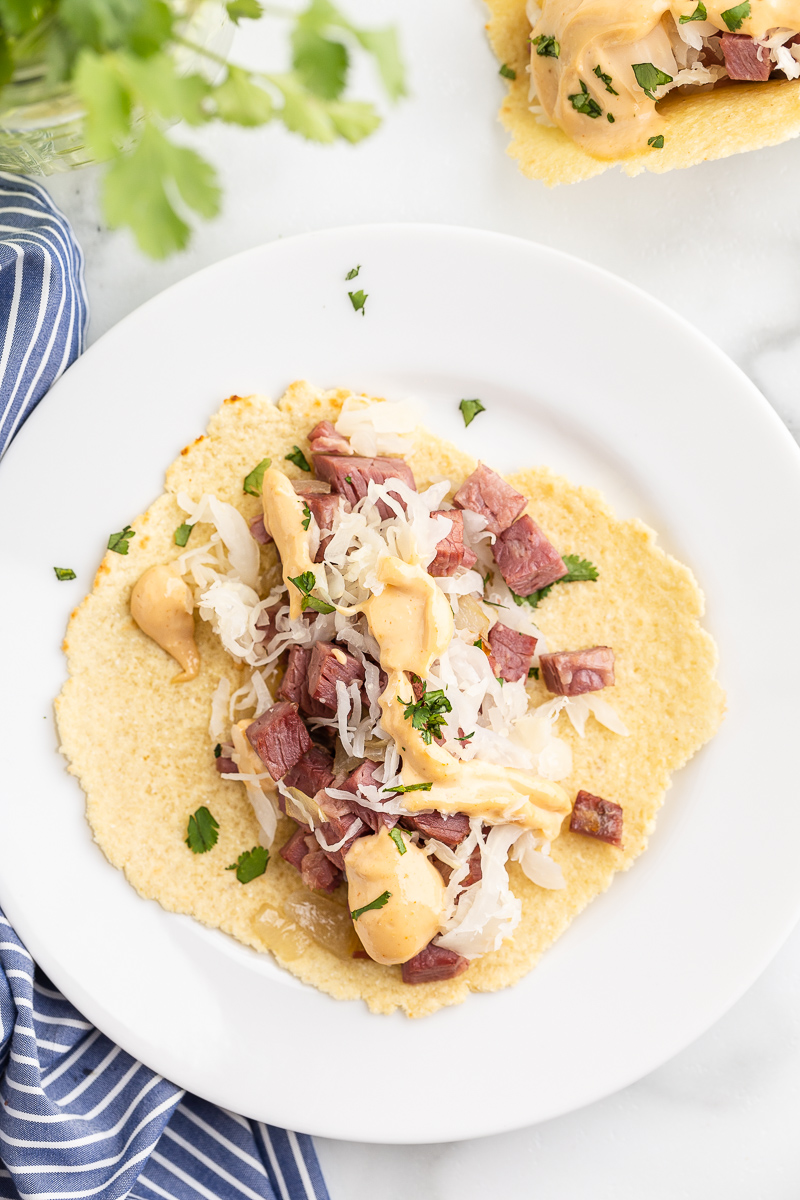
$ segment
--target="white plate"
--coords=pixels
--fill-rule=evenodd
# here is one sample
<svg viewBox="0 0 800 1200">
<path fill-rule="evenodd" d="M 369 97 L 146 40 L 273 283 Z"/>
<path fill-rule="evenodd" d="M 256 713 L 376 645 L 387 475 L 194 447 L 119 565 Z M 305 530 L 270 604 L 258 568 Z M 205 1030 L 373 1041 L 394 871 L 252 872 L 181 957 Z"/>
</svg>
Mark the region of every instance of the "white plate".
<svg viewBox="0 0 800 1200">
<path fill-rule="evenodd" d="M 800 456 L 787 432 L 752 385 L 719 351 L 661 305 L 610 275 L 542 247 L 489 233 L 433 227 L 400 226 L 337 230 L 277 242 L 216 265 L 164 292 L 113 329 L 72 368 L 28 422 L 0 469 L 3 787 L 0 799 L 0 902 L 46 973 L 95 1024 L 147 1064 L 200 1095 L 255 1118 L 326 1136 L 373 1141 L 421 1142 L 472 1137 L 543 1120 L 608 1094 L 650 1071 L 705 1030 L 755 978 L 790 930 L 800 907 L 796 751 L 800 558 Z M 677 777 L 647 854 L 585 912 L 524 982 L 420 1021 L 371 1016 L 362 1004 L 334 1002 L 232 940 L 140 899 L 92 842 L 80 790 L 57 754 L 52 705 L 65 673 L 59 646 L 69 611 L 89 588 L 109 533 L 143 510 L 161 492 L 163 471 L 227 394 L 280 391 L 297 377 L 421 401 L 430 425 L 501 470 L 544 462 L 581 483 L 600 486 L 623 513 L 640 515 L 659 530 L 664 546 L 692 565 L 708 596 L 707 625 L 719 642 L 730 711 L 721 734 Z M 369 292 L 365 317 L 353 312 L 344 275 L 356 263 L 364 264 L 355 285 Z M 465 432 L 456 404 L 477 395 L 488 410 Z M 56 583 L 52 565 L 74 567 L 77 582 Z"/>
</svg>

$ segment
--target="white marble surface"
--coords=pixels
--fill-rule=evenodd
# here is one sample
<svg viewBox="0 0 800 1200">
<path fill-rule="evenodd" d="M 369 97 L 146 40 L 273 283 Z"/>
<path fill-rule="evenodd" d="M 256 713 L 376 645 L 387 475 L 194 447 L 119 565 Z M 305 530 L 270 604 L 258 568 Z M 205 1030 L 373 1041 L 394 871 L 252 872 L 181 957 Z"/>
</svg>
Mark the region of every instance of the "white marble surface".
<svg viewBox="0 0 800 1200">
<path fill-rule="evenodd" d="M 51 180 L 51 190 L 72 220 L 86 252 L 93 339 L 168 284 L 217 259 L 266 240 L 324 226 L 384 221 L 432 221 L 496 229 L 546 243 L 595 262 L 636 283 L 683 314 L 736 360 L 764 392 L 792 431 L 800 437 L 800 234 L 797 197 L 800 192 L 800 144 L 787 145 L 681 172 L 629 180 L 613 172 L 573 188 L 550 190 L 522 178 L 504 151 L 506 139 L 494 116 L 503 90 L 483 33 L 484 10 L 475 0 L 341 0 L 365 22 L 395 21 L 402 30 L 413 96 L 392 112 L 379 134 L 356 149 L 307 145 L 278 128 L 208 130 L 195 139 L 218 166 L 226 194 L 223 216 L 199 229 L 189 252 L 158 266 L 140 257 L 125 233 L 110 234 L 99 226 L 95 171 Z M 474 1197 L 564 1197 L 568 1200 L 709 1200 L 796 1200 L 800 1188 L 800 932 L 796 932 L 761 979 L 710 1032 L 670 1063 L 622 1093 L 572 1115 L 508 1135 L 460 1145 L 392 1148 L 319 1141 L 319 1151 L 334 1200 L 396 1200 L 415 1194 L 426 1200 L 470 1200 Z M 272 28 L 252 26 L 238 33 L 233 56 L 256 64 L 275 54 Z M 448 1084 L 448 1068 L 441 1064 L 434 1073 L 444 1104 L 469 1104 L 469 1083 Z M 365 1103 L 380 1103 L 379 1093 L 365 1093 Z"/>
</svg>

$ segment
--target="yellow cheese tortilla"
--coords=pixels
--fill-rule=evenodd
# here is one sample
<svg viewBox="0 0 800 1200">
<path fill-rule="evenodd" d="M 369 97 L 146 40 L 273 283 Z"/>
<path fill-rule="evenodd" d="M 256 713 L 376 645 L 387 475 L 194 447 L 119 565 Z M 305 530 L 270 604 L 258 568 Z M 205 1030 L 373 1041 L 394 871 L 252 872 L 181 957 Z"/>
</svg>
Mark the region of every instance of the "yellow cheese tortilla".
<svg viewBox="0 0 800 1200">
<path fill-rule="evenodd" d="M 486 0 L 492 16 L 486 28 L 497 59 L 517 71 L 500 110 L 500 119 L 512 138 L 508 151 L 527 177 L 541 180 L 549 186 L 586 180 L 618 165 L 631 177 L 645 170 L 660 173 L 787 141 L 800 135 L 800 80 L 779 80 L 722 87 L 689 95 L 668 95 L 657 107 L 665 122 L 663 150 L 647 148 L 624 159 L 599 159 L 587 153 L 558 128 L 541 125 L 530 110 L 528 65 L 530 26 L 525 13 L 525 0 Z"/>
<path fill-rule="evenodd" d="M 56 703 L 62 750 L 87 795 L 87 816 L 99 846 L 141 894 L 263 951 L 256 918 L 269 905 L 279 912 L 285 899 L 302 887 L 299 874 L 276 853 L 295 825 L 283 819 L 266 874 L 243 886 L 226 868 L 258 841 L 258 828 L 242 784 L 218 777 L 208 727 L 212 696 L 222 675 L 236 688 L 244 676 L 202 620 L 195 620 L 203 666 L 197 679 L 174 685 L 175 662 L 135 626 L 128 609 L 131 587 L 146 568 L 179 556 L 172 535 L 185 516 L 174 497 L 182 489 L 195 498 L 208 491 L 237 506 L 248 519 L 259 510 L 258 500 L 242 494 L 242 478 L 266 455 L 299 474 L 283 457 L 296 445 L 308 454 L 307 432 L 322 418 L 335 419 L 348 392 L 322 392 L 298 381 L 275 406 L 266 397 L 230 398 L 212 419 L 206 434 L 184 449 L 167 473 L 165 494 L 131 524 L 136 531 L 127 556 L 106 553 L 91 593 L 72 615 L 65 643 L 70 677 Z M 624 809 L 624 849 L 565 832 L 552 846 L 568 885 L 563 891 L 546 891 L 529 882 L 514 863 L 510 868 L 511 886 L 523 903 L 523 918 L 513 938 L 451 982 L 403 985 L 400 969 L 357 959 L 343 960 L 314 944 L 299 958 L 278 961 L 300 979 L 338 998 L 362 998 L 374 1012 L 421 1016 L 464 1000 L 471 991 L 494 991 L 519 981 L 580 910 L 644 849 L 672 774 L 714 733 L 724 712 L 724 694 L 714 678 L 717 656 L 714 642 L 698 623 L 704 600 L 690 571 L 657 547 L 654 533 L 638 521 L 618 521 L 600 496 L 538 467 L 509 478 L 531 500 L 531 512 L 562 553 L 580 553 L 599 566 L 599 582 L 556 587 L 535 615 L 552 649 L 609 644 L 616 650 L 617 686 L 606 693 L 632 733 L 627 739 L 610 733 L 590 718 L 583 741 L 575 736 L 562 715 L 558 732 L 573 744 L 574 772 L 563 784 L 572 797 L 580 787 L 620 803 Z M 476 463 L 451 444 L 420 430 L 410 464 L 420 488 L 446 475 L 457 488 Z M 219 822 L 219 842 L 209 853 L 194 855 L 185 844 L 188 816 L 205 804 Z M 542 683 L 531 684 L 537 704 L 548 698 Z"/>
</svg>

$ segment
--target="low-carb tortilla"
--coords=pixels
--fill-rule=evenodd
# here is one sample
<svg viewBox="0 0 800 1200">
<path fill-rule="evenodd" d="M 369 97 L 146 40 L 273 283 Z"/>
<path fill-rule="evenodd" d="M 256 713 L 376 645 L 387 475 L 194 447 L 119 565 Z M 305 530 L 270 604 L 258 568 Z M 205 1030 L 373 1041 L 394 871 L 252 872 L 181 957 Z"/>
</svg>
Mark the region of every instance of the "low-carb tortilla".
<svg viewBox="0 0 800 1200">
<path fill-rule="evenodd" d="M 657 106 L 663 121 L 663 147 L 655 149 L 644 144 L 640 150 L 621 159 L 595 157 L 569 138 L 560 128 L 543 125 L 532 111 L 529 95 L 530 29 L 525 0 L 486 0 L 491 14 L 486 30 L 498 61 L 516 74 L 516 79 L 505 78 L 509 88 L 500 109 L 500 119 L 512 138 L 507 150 L 525 176 L 541 180 L 549 186 L 586 180 L 617 165 L 631 177 L 646 171 L 661 173 L 787 141 L 800 135 L 800 79 L 745 83 L 686 94 L 667 95 Z"/>
<path fill-rule="evenodd" d="M 133 525 L 128 555 L 106 553 L 92 591 L 72 615 L 65 642 L 70 677 L 56 703 L 62 750 L 87 795 L 87 817 L 100 848 L 142 896 L 225 932 L 257 950 L 265 950 L 259 918 L 281 908 L 302 887 L 297 872 L 276 853 L 295 825 L 283 817 L 267 872 L 243 886 L 228 867 L 258 841 L 258 827 L 243 786 L 217 775 L 209 723 L 212 696 L 224 675 L 236 689 L 243 674 L 202 620 L 195 621 L 202 662 L 198 676 L 175 685 L 176 663 L 135 625 L 129 610 L 131 588 L 146 568 L 179 557 L 173 534 L 185 517 L 175 495 L 211 493 L 236 506 L 248 520 L 259 513 L 259 499 L 243 494 L 242 479 L 264 456 L 283 463 L 289 476 L 301 473 L 283 458 L 297 445 L 308 455 L 307 433 L 320 419 L 336 420 L 347 391 L 322 392 L 299 381 L 275 404 L 264 396 L 230 397 L 211 420 L 207 432 L 185 448 L 167 472 L 165 492 Z M 535 613 L 551 647 L 611 644 L 617 654 L 617 681 L 610 698 L 631 734 L 621 738 L 591 719 L 581 740 L 561 717 L 560 735 L 573 746 L 574 773 L 562 782 L 572 798 L 580 788 L 624 806 L 624 847 L 617 847 L 564 831 L 553 844 L 552 855 L 564 872 L 567 888 L 551 892 L 531 883 L 514 862 L 509 867 L 512 890 L 523 902 L 523 918 L 512 938 L 448 982 L 406 985 L 399 968 L 334 954 L 311 941 L 300 957 L 276 959 L 298 978 L 339 999 L 362 998 L 373 1012 L 422 1016 L 465 999 L 471 991 L 494 991 L 519 981 L 582 908 L 643 851 L 672 776 L 715 732 L 724 712 L 724 693 L 714 677 L 717 655 L 713 640 L 702 628 L 703 597 L 689 569 L 657 547 L 655 534 L 638 520 L 618 520 L 600 496 L 536 466 L 508 478 L 531 501 L 531 511 L 549 538 L 565 552 L 579 550 L 600 568 L 597 583 L 556 588 Z M 419 429 L 409 462 L 420 488 L 446 475 L 456 488 L 475 467 L 474 459 L 447 442 Z M 185 843 L 188 818 L 204 804 L 219 821 L 219 841 L 209 853 L 191 854 Z M 549 697 L 541 682 L 530 682 L 537 704 Z M 332 899 L 346 907 L 345 888 Z"/>
</svg>

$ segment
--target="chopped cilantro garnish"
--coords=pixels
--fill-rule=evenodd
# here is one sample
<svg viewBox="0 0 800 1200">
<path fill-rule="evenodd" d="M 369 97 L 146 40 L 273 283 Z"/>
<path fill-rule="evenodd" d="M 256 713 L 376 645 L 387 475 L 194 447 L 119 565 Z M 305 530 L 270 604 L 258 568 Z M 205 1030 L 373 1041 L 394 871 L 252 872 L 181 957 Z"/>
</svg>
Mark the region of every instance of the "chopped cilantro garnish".
<svg viewBox="0 0 800 1200">
<path fill-rule="evenodd" d="M 655 100 L 654 89 L 673 81 L 673 77 L 662 71 L 651 63 L 633 64 L 632 69 L 639 85 L 650 99 Z"/>
<path fill-rule="evenodd" d="M 334 606 L 319 599 L 311 594 L 316 584 L 316 578 L 313 572 L 307 571 L 297 577 L 290 577 L 290 581 L 295 585 L 302 594 L 301 610 L 304 611 L 309 608 L 323 614 L 334 612 Z"/>
<path fill-rule="evenodd" d="M 358 919 L 362 914 L 368 911 L 380 909 L 386 905 L 391 897 L 391 893 L 387 890 L 371 902 L 351 912 L 351 916 L 354 921 Z"/>
<path fill-rule="evenodd" d="M 594 119 L 598 118 L 602 114 L 602 109 L 598 103 L 590 96 L 585 82 L 581 80 L 581 92 L 569 95 L 568 98 L 575 110 Z"/>
<path fill-rule="evenodd" d="M 532 678 L 538 681 L 539 677 L 539 668 L 535 667 L 530 667 L 528 674 L 528 678 Z"/>
<path fill-rule="evenodd" d="M 610 123 L 615 123 L 615 118 L 611 112 L 607 113 L 607 121 Z"/>
<path fill-rule="evenodd" d="M 533 608 L 538 607 L 539 603 L 547 596 L 556 584 L 583 581 L 596 581 L 598 577 L 598 570 L 592 563 L 575 555 L 562 555 L 563 560 L 568 569 L 568 573 L 560 579 L 525 597 L 520 596 L 512 591 L 512 596 L 517 606 L 527 603 Z"/>
<path fill-rule="evenodd" d="M 221 752 L 222 748 L 220 743 L 216 743 L 214 750 L 214 754 L 215 758 L 219 758 L 221 756 Z"/>
<path fill-rule="evenodd" d="M 218 838 L 218 832 L 219 826 L 217 821 L 205 806 L 201 806 L 189 819 L 187 832 L 186 845 L 196 854 L 205 853 L 216 845 Z"/>
<path fill-rule="evenodd" d="M 611 86 L 612 78 L 610 75 L 603 72 L 601 66 L 598 64 L 594 69 L 594 73 L 605 85 L 607 92 L 615 96 L 620 94 Z"/>
<path fill-rule="evenodd" d="M 430 791 L 432 788 L 432 782 L 422 782 L 417 784 L 407 785 L 398 785 L 388 789 L 392 794 L 396 793 L 400 794 L 417 791 Z"/>
<path fill-rule="evenodd" d="M 690 15 L 684 15 L 679 18 L 679 23 L 684 24 L 695 21 L 705 21 L 707 18 L 707 10 L 705 4 L 699 2 L 693 13 Z"/>
<path fill-rule="evenodd" d="M 401 856 L 407 852 L 407 847 L 405 843 L 401 832 L 399 828 L 395 827 L 391 831 L 389 836 L 394 842 Z"/>
<path fill-rule="evenodd" d="M 242 884 L 246 884 L 265 873 L 269 859 L 269 850 L 261 846 L 257 846 L 250 850 L 242 852 L 236 862 L 227 867 L 226 870 L 235 870 L 237 880 Z"/>
<path fill-rule="evenodd" d="M 536 48 L 537 55 L 548 57 L 558 58 L 560 54 L 560 44 L 553 35 L 540 35 L 535 38 L 531 39 L 533 44 Z"/>
<path fill-rule="evenodd" d="M 456 739 L 460 742 L 463 743 L 469 740 L 475 736 L 475 732 L 474 730 L 468 734 L 462 734 Z"/>
<path fill-rule="evenodd" d="M 361 312 L 362 316 L 365 315 L 365 304 L 368 294 L 363 291 L 363 288 L 355 292 L 348 292 L 353 308 L 356 312 Z"/>
<path fill-rule="evenodd" d="M 312 514 L 307 502 L 303 502 L 303 510 L 304 518 L 301 523 L 304 530 L 308 530 Z"/>
<path fill-rule="evenodd" d="M 485 411 L 485 407 L 479 399 L 464 399 L 460 401 L 459 406 L 464 421 L 465 427 L 468 427 L 478 414 Z"/>
<path fill-rule="evenodd" d="M 510 80 L 515 80 L 517 76 L 515 70 L 503 62 L 499 70 L 500 75 Z"/>
<path fill-rule="evenodd" d="M 294 445 L 292 451 L 285 456 L 285 460 L 291 462 L 304 472 L 310 473 L 311 468 L 305 456 L 298 446 Z"/>
<path fill-rule="evenodd" d="M 57 580 L 64 581 L 75 579 L 77 574 L 70 568 L 53 567 Z"/>
<path fill-rule="evenodd" d="M 271 465 L 271 458 L 265 458 L 244 478 L 243 489 L 245 493 L 260 497 L 264 474 Z"/>
<path fill-rule="evenodd" d="M 412 728 L 421 732 L 424 743 L 430 745 L 434 737 L 441 737 L 441 726 L 444 722 L 445 714 L 452 711 L 452 706 L 442 689 L 431 692 L 427 692 L 427 683 L 422 682 L 422 695 L 418 701 L 407 702 L 397 696 L 398 701 L 404 705 L 404 718 L 412 721 Z"/>
<path fill-rule="evenodd" d="M 721 16 L 730 31 L 735 32 L 740 28 L 744 20 L 751 16 L 751 5 L 749 0 L 745 0 L 745 2 L 731 8 L 722 12 Z"/>
<path fill-rule="evenodd" d="M 129 548 L 129 542 L 131 538 L 135 537 L 135 533 L 128 524 L 122 531 L 111 534 L 108 540 L 107 549 L 122 555 L 127 555 Z"/>
<path fill-rule="evenodd" d="M 345 476 L 345 482 L 351 484 L 353 483 L 352 476 L 349 474 Z"/>
<path fill-rule="evenodd" d="M 185 522 L 177 527 L 174 534 L 174 540 L 175 544 L 181 547 L 185 547 L 188 541 L 194 526 Z"/>
<path fill-rule="evenodd" d="M 357 277 L 359 273 L 361 268 L 360 263 L 357 266 L 353 268 L 346 274 L 345 279 L 347 282 Z"/>
<path fill-rule="evenodd" d="M 660 149 L 664 147 L 665 141 L 664 135 L 658 135 L 648 139 L 648 144 L 651 148 Z"/>
</svg>

